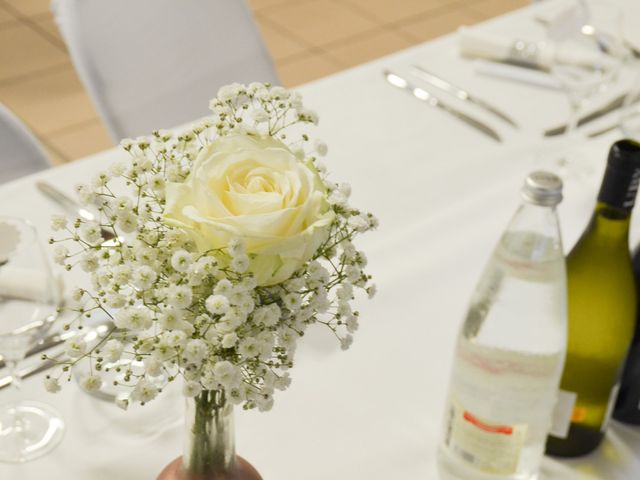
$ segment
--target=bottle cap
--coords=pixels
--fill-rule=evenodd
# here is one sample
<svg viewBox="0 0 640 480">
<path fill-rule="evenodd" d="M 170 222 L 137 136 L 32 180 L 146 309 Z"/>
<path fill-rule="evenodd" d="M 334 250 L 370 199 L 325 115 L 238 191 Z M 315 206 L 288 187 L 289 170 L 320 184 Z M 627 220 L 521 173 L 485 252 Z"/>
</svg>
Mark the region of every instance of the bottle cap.
<svg viewBox="0 0 640 480">
<path fill-rule="evenodd" d="M 562 181 L 557 175 L 546 171 L 534 171 L 526 177 L 522 191 L 522 195 L 525 200 L 536 205 L 545 206 L 554 206 L 560 203 L 562 199 L 562 190 L 563 186 Z"/>
</svg>

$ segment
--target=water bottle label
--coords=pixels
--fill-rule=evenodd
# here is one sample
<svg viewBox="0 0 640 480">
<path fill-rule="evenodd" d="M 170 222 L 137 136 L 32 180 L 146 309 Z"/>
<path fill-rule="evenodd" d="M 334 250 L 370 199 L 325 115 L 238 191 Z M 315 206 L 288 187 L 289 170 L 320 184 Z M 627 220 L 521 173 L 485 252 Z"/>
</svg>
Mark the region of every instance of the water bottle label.
<svg viewBox="0 0 640 480">
<path fill-rule="evenodd" d="M 464 461 L 474 465 L 476 469 L 488 473 L 502 475 L 508 475 L 516 473 L 521 451 L 527 434 L 527 424 L 511 425 L 496 423 L 484 418 L 480 418 L 465 408 L 458 402 L 453 400 L 447 414 L 445 444 L 453 454 Z"/>
<path fill-rule="evenodd" d="M 574 415 L 574 408 L 577 397 L 577 393 L 559 390 L 555 407 L 553 412 L 552 421 L 552 425 L 549 434 L 552 436 L 560 438 L 567 438 L 572 419 Z"/>
</svg>

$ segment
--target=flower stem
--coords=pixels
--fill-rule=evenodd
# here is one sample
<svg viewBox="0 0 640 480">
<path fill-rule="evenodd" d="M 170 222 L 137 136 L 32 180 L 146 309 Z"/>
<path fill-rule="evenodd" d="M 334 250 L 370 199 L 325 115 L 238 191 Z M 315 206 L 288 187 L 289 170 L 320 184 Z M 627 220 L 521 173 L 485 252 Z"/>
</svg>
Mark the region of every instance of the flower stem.
<svg viewBox="0 0 640 480">
<path fill-rule="evenodd" d="M 224 391 L 206 390 L 194 398 L 187 400 L 187 441 L 183 463 L 186 474 L 196 476 L 210 476 L 214 474 L 230 473 L 234 467 L 235 455 L 232 408 L 226 401 Z"/>
</svg>

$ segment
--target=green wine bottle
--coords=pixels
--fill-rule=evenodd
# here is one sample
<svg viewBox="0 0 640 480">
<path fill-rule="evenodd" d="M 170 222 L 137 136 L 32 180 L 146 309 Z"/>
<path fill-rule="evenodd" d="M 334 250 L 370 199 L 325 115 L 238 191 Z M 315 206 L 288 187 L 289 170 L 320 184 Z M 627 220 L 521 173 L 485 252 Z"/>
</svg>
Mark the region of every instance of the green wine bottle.
<svg viewBox="0 0 640 480">
<path fill-rule="evenodd" d="M 546 451 L 550 455 L 570 457 L 586 454 L 595 449 L 603 439 L 617 396 L 622 368 L 634 333 L 636 304 L 636 296 L 628 243 L 629 225 L 640 178 L 640 144 L 629 140 L 621 140 L 611 147 L 606 170 L 594 212 L 588 226 L 567 258 L 568 300 L 568 348 L 553 428 L 547 440 Z M 558 417 L 566 419 L 565 428 L 557 428 Z"/>
</svg>

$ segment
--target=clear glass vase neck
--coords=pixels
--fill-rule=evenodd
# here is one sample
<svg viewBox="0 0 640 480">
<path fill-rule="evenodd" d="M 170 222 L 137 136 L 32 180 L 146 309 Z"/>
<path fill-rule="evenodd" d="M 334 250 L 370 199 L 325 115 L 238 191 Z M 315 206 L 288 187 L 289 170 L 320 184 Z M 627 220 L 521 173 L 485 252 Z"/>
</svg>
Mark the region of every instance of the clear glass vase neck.
<svg viewBox="0 0 640 480">
<path fill-rule="evenodd" d="M 235 464 L 235 441 L 233 411 L 233 406 L 227 401 L 223 391 L 213 390 L 205 390 L 195 397 L 186 399 L 186 419 L 185 446 L 183 454 L 183 470 L 194 478 L 209 478 L 216 474 L 227 474 L 233 471 Z"/>
</svg>

